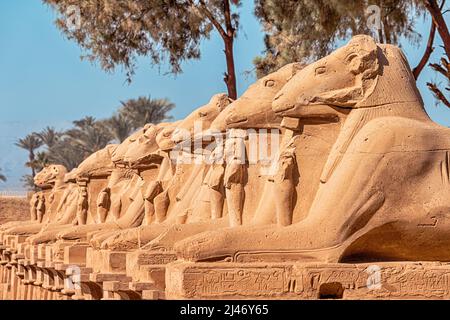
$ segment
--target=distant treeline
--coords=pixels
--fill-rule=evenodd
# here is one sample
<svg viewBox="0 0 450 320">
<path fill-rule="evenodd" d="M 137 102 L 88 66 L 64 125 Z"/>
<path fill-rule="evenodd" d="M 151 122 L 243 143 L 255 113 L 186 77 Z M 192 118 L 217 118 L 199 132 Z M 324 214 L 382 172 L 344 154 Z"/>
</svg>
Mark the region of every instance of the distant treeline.
<svg viewBox="0 0 450 320">
<path fill-rule="evenodd" d="M 89 116 L 79 120 L 73 121 L 73 127 L 65 131 L 58 131 L 52 127 L 47 127 L 39 132 L 34 132 L 19 140 L 15 144 L 29 153 L 28 161 L 25 165 L 31 169 L 31 174 L 23 177 L 24 185 L 29 188 L 34 187 L 33 179 L 36 173 L 50 163 L 63 165 L 69 170 L 75 168 L 86 158 L 93 153 L 104 148 L 108 144 L 115 142 L 119 143 L 123 141 L 135 131 L 148 123 L 159 123 L 173 118 L 168 113 L 176 106 L 167 99 L 153 99 L 149 97 L 140 97 L 137 99 L 133 99 L 123 102 L 116 112 L 110 118 L 98 120 Z M 6 177 L 0 174 L 0 181 L 6 181 Z"/>
</svg>

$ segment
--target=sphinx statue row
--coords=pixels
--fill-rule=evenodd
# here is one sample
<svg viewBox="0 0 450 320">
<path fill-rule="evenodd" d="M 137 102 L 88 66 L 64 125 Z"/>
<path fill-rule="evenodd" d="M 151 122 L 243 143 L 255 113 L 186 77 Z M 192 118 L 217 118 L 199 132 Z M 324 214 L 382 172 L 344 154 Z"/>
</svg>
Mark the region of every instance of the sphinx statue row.
<svg viewBox="0 0 450 320">
<path fill-rule="evenodd" d="M 257 81 L 237 100 L 233 101 L 224 94 L 218 94 L 183 120 L 171 123 L 149 124 L 118 145 L 111 145 L 93 154 L 70 173 L 62 165 L 49 165 L 35 176 L 35 185 L 41 189 L 30 198 L 30 221 L 12 222 L 0 226 L 0 251 L 2 255 L 0 279 L 5 299 L 120 299 L 209 298 L 228 296 L 301 298 L 299 285 L 282 285 L 278 292 L 276 272 L 268 273 L 264 284 L 252 289 L 246 279 L 262 279 L 259 274 L 282 267 L 283 272 L 300 263 L 353 266 L 373 261 L 450 261 L 450 135 L 449 130 L 432 122 L 426 113 L 409 66 L 401 50 L 395 46 L 378 44 L 369 36 L 356 36 L 346 45 L 324 58 L 307 66 L 297 63 L 289 64 Z M 270 157 L 250 157 L 271 148 Z M 214 286 L 209 288 L 207 275 L 222 275 L 214 277 Z M 222 154 L 221 161 L 206 161 L 218 154 Z"/>
</svg>

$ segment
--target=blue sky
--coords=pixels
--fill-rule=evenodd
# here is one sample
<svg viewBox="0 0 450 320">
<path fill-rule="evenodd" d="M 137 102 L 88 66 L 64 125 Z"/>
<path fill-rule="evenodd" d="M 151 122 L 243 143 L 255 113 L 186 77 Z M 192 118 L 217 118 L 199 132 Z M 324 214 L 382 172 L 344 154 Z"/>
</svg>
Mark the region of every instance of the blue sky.
<svg viewBox="0 0 450 320">
<path fill-rule="evenodd" d="M 55 13 L 39 0 L 0 1 L 0 151 L 0 166 L 9 179 L 8 183 L 0 185 L 0 190 L 21 190 L 20 177 L 28 171 L 23 165 L 28 154 L 14 146 L 14 141 L 30 132 L 37 131 L 48 125 L 61 129 L 67 128 L 73 120 L 89 115 L 99 118 L 110 116 L 119 105 L 119 101 L 144 95 L 160 98 L 166 97 L 178 105 L 172 115 L 177 119 L 184 117 L 197 107 L 207 102 L 213 94 L 227 91 L 221 79 L 225 68 L 225 62 L 222 52 L 222 43 L 217 35 L 202 43 L 202 60 L 188 62 L 183 65 L 184 73 L 177 76 L 165 75 L 168 66 L 152 67 L 147 59 L 140 59 L 137 72 L 131 84 L 126 83 L 124 73 L 119 69 L 113 74 L 104 73 L 99 66 L 80 60 L 81 50 L 75 43 L 65 39 L 53 24 Z M 254 80 L 254 76 L 249 76 L 244 72 L 252 70 L 252 59 L 263 51 L 263 31 L 253 15 L 252 1 L 244 1 L 245 5 L 241 9 L 241 29 L 236 44 L 235 51 L 239 93 L 243 92 Z M 427 110 L 432 119 L 446 126 L 450 125 L 450 111 L 441 106 L 436 107 L 432 96 L 424 86 L 427 81 L 439 79 L 431 70 L 425 70 L 418 83 L 426 104 Z M 411 46 L 404 42 L 403 47 L 411 65 L 415 66 L 419 60 L 424 49 Z M 423 33 L 426 41 L 430 21 L 417 20 L 417 30 Z M 440 50 L 436 50 L 432 60 L 437 60 L 440 56 Z"/>
</svg>

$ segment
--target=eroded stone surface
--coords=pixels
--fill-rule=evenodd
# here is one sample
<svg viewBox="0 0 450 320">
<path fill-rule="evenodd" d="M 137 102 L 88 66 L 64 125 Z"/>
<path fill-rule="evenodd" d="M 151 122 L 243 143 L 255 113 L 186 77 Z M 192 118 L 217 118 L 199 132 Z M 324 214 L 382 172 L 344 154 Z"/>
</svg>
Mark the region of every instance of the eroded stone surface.
<svg viewBox="0 0 450 320">
<path fill-rule="evenodd" d="M 450 264 L 420 262 L 361 264 L 325 264 L 253 263 L 242 264 L 236 263 L 187 263 L 179 262 L 171 265 L 167 268 L 166 279 L 166 291 L 168 299 L 229 299 L 233 298 L 252 299 L 372 299 L 376 298 L 385 299 L 448 299 L 450 287 L 449 281 L 450 271 Z"/>
<path fill-rule="evenodd" d="M 182 120 L 170 123 L 148 124 L 119 145 L 111 145 L 93 154 L 69 174 L 63 166 L 50 165 L 37 174 L 34 184 L 41 189 L 30 197 L 29 221 L 9 222 L 0 226 L 0 282 L 3 299 L 217 299 L 229 298 L 256 299 L 410 299 L 449 299 L 448 279 L 450 270 L 449 237 L 450 130 L 433 123 L 426 114 L 409 66 L 399 47 L 375 43 L 369 36 L 356 36 L 346 45 L 324 58 L 307 66 L 289 64 L 259 80 L 234 102 L 224 94 L 217 94 Z M 255 157 L 254 147 L 271 151 L 263 157 Z M 266 130 L 276 130 L 277 135 L 267 137 Z"/>
</svg>

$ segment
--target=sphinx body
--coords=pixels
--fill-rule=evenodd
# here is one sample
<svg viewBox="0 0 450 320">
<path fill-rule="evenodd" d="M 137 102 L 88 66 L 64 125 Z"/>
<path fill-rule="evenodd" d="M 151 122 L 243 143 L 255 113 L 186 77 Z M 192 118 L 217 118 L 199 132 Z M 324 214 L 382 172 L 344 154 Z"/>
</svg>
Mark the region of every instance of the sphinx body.
<svg viewBox="0 0 450 320">
<path fill-rule="evenodd" d="M 175 246 L 181 258 L 197 261 L 208 260 L 255 261 L 322 261 L 326 262 L 380 260 L 430 260 L 449 261 L 450 257 L 445 250 L 449 243 L 448 222 L 450 200 L 448 194 L 450 131 L 433 123 L 426 114 L 409 67 L 400 49 L 389 45 L 377 45 L 370 37 L 359 36 L 352 39 L 348 45 L 302 70 L 291 79 L 275 98 L 272 107 L 275 112 L 286 119 L 297 118 L 305 127 L 293 147 L 302 148 L 307 127 L 315 127 L 316 132 L 326 130 L 335 123 L 339 124 L 337 132 L 326 139 L 333 145 L 316 171 L 321 173 L 309 182 L 315 193 L 303 219 L 289 226 L 242 227 L 220 232 L 208 232 L 180 242 Z M 302 185 L 305 167 L 298 165 Z M 296 152 L 298 163 L 302 152 Z"/>
<path fill-rule="evenodd" d="M 76 259 L 90 273 L 89 284 L 109 293 L 112 287 L 128 298 L 140 295 L 138 288 L 151 288 L 152 297 L 165 287 L 166 297 L 222 297 L 234 291 L 237 297 L 252 295 L 256 287 L 256 297 L 308 297 L 317 290 L 320 297 L 338 285 L 359 286 L 360 272 L 357 281 L 348 282 L 347 270 L 352 277 L 370 261 L 430 261 L 450 262 L 447 250 L 450 244 L 450 199 L 448 195 L 450 180 L 450 130 L 433 123 L 426 114 L 409 67 L 400 48 L 376 43 L 370 37 L 357 36 L 341 49 L 310 65 L 290 64 L 256 82 L 235 102 L 223 94 L 215 95 L 208 104 L 197 109 L 185 119 L 176 123 L 148 124 L 117 146 L 113 144 L 94 154 L 69 174 L 47 167 L 36 176 L 36 184 L 42 189 L 30 199 L 30 221 L 0 225 L 0 235 L 26 235 L 28 244 L 58 242 L 55 246 L 34 248 L 27 245 L 19 247 L 25 254 L 42 255 L 42 248 L 62 264 L 61 247 L 68 248 L 63 264 Z M 264 141 L 266 129 L 279 131 L 280 148 L 275 155 L 262 159 L 252 159 L 252 146 L 271 148 L 275 140 Z M 405 278 L 404 263 L 387 263 L 387 271 L 400 270 L 400 277 Z M 267 282 L 255 282 L 256 286 L 249 289 L 241 276 L 252 279 L 253 274 Z M 421 276 L 429 268 L 420 262 L 410 264 Z M 214 274 L 214 293 L 203 273 Z M 278 285 L 281 278 L 284 287 L 281 293 L 266 289 Z M 336 283 L 330 281 L 330 271 L 339 275 Z M 234 289 L 225 293 L 218 290 L 229 287 L 231 278 Z M 203 120 L 201 132 L 195 129 L 197 120 Z M 224 162 L 210 161 L 224 153 Z M 21 242 L 20 237 L 10 237 L 8 242 Z M 162 269 L 169 277 L 157 279 Z M 173 263 L 176 252 L 179 261 Z M 393 279 L 402 285 L 404 280 Z M 108 278 L 121 280 L 101 281 Z"/>
<path fill-rule="evenodd" d="M 59 185 L 61 192 L 61 196 L 55 203 L 55 211 L 57 214 L 51 217 L 42 227 L 37 234 L 35 231 L 26 241 L 32 244 L 35 244 L 53 242 L 57 240 L 56 235 L 63 230 L 69 229 L 82 221 L 82 220 L 87 219 L 86 202 L 88 198 L 88 189 L 85 180 L 82 182 L 77 181 L 79 171 L 75 169 L 68 173 L 66 172 L 61 178 Z M 104 165 L 104 163 L 97 163 L 97 168 L 91 167 L 91 169 L 99 171 L 98 166 Z M 97 157 L 95 153 L 92 157 Z M 82 172 L 87 174 L 87 170 Z M 86 179 L 85 175 L 82 179 Z"/>
<path fill-rule="evenodd" d="M 85 230 L 78 232 L 81 227 L 90 230 L 99 228 L 101 220 L 95 216 L 96 211 L 89 208 L 90 204 L 86 200 L 88 199 L 82 199 L 81 203 L 87 207 L 80 207 L 80 198 L 87 196 L 80 192 L 80 188 L 75 182 L 67 182 L 69 186 L 66 191 L 67 195 L 63 203 L 60 204 L 61 210 L 64 211 L 59 219 L 45 227 L 37 234 L 27 239 L 27 241 L 33 244 L 53 242 L 58 240 L 58 235 L 66 235 L 64 239 L 69 240 L 78 240 L 83 239 L 86 234 Z M 118 169 L 112 171 L 109 182 L 114 181 L 111 189 L 107 186 L 100 190 L 109 189 L 111 192 L 121 196 L 109 198 L 105 202 L 112 201 L 107 204 L 107 213 L 108 215 L 103 223 L 106 225 L 115 221 L 114 214 L 120 214 L 121 208 L 127 208 L 130 202 L 130 196 L 124 195 L 121 192 L 129 190 L 132 183 L 131 173 L 124 169 Z M 85 218 L 90 223 L 84 224 L 79 224 L 80 218 L 84 220 Z M 102 197 L 101 190 L 98 197 Z M 83 189 L 87 189 L 85 186 Z"/>
<path fill-rule="evenodd" d="M 152 226 L 148 226 L 135 230 L 128 230 L 121 234 L 107 240 L 102 244 L 102 248 L 121 250 L 136 249 L 138 245 L 142 245 L 146 249 L 159 249 L 170 250 L 177 241 L 183 239 L 206 230 L 220 229 L 225 227 L 243 224 L 266 224 L 276 220 L 272 209 L 276 203 L 259 200 L 264 198 L 268 199 L 272 190 L 266 178 L 261 176 L 261 163 L 251 164 L 237 161 L 231 162 L 243 154 L 249 154 L 249 144 L 256 141 L 250 141 L 246 135 L 239 134 L 239 129 L 279 129 L 282 118 L 273 113 L 271 106 L 272 100 L 277 93 L 292 76 L 302 68 L 300 64 L 291 64 L 261 79 L 244 93 L 242 97 L 227 106 L 207 125 L 203 122 L 203 132 L 197 136 L 189 137 L 194 140 L 212 136 L 221 143 L 227 127 L 237 131 L 236 135 L 226 140 L 236 140 L 235 144 L 242 146 L 230 163 L 214 163 L 203 167 L 197 166 L 185 169 L 191 170 L 192 182 L 186 183 L 191 191 L 197 194 L 193 196 L 190 204 L 179 201 L 181 197 L 177 196 L 178 204 L 172 209 L 179 213 L 175 219 L 168 219 L 164 224 L 170 226 L 164 233 Z M 205 120 L 200 115 L 209 114 L 200 108 L 192 113 L 182 124 L 190 133 L 193 127 L 192 123 L 196 120 Z M 176 131 L 173 138 L 177 143 L 183 139 L 177 139 Z M 183 170 L 183 165 L 178 165 L 179 170 Z M 218 145 L 218 149 L 228 149 Z M 256 130 L 254 135 L 258 137 Z M 155 235 L 159 235 L 155 240 Z"/>
<path fill-rule="evenodd" d="M 123 161 L 128 167 L 137 172 L 137 176 L 140 182 L 134 193 L 134 208 L 131 208 L 131 212 L 125 212 L 124 217 L 120 219 L 116 222 L 117 227 L 112 228 L 108 228 L 99 232 L 92 233 L 88 235 L 88 239 L 94 247 L 98 247 L 107 238 L 119 236 L 129 230 L 135 230 L 140 226 L 145 226 L 159 219 L 163 220 L 166 214 L 166 207 L 155 205 L 155 198 L 167 187 L 168 183 L 174 174 L 174 169 L 168 154 L 165 149 L 166 147 L 170 148 L 170 144 L 164 141 L 170 137 L 177 126 L 177 123 L 161 123 L 155 126 L 149 126 L 143 135 L 130 144 L 123 155 Z M 164 149 L 159 146 L 164 145 Z"/>
<path fill-rule="evenodd" d="M 30 209 L 31 219 L 29 223 L 12 225 L 8 228 L 3 230 L 4 234 L 15 235 L 30 235 L 38 233 L 42 228 L 51 226 L 53 222 L 58 221 L 65 216 L 61 212 L 61 204 L 64 200 L 66 196 L 67 187 L 64 183 L 64 177 L 68 170 L 64 166 L 58 165 L 49 165 L 36 175 L 34 181 L 36 185 L 43 189 L 31 198 Z"/>
<path fill-rule="evenodd" d="M 148 224 L 147 220 L 151 219 L 154 215 L 152 190 L 170 175 L 171 167 L 167 160 L 167 155 L 160 151 L 156 142 L 159 135 L 164 134 L 174 126 L 170 123 L 161 123 L 157 125 L 149 124 L 131 136 L 113 150 L 110 158 L 113 168 L 106 184 L 97 195 L 95 204 L 96 210 L 90 223 L 77 226 L 59 233 L 57 238 L 66 240 L 93 241 L 100 241 L 129 228 L 135 228 L 143 224 Z"/>
<path fill-rule="evenodd" d="M 62 230 L 69 227 L 73 226 L 76 222 L 77 206 L 79 194 L 78 187 L 73 183 L 68 183 L 65 187 L 64 193 L 61 198 L 57 210 L 59 214 L 54 220 L 49 222 L 43 226 L 37 234 L 32 235 L 26 239 L 26 242 L 33 244 L 38 244 L 52 242 L 56 240 L 56 234 Z"/>
<path fill-rule="evenodd" d="M 32 194 L 29 204 L 30 204 L 30 220 L 24 221 L 13 221 L 5 223 L 0 226 L 0 231 L 3 232 L 6 230 L 19 226 L 22 227 L 29 225 L 36 225 L 42 223 L 45 215 L 46 207 L 51 199 L 50 195 L 53 187 L 48 178 L 50 173 L 50 166 L 47 166 L 36 175 L 34 179 L 34 184 L 41 190 Z"/>
<path fill-rule="evenodd" d="M 198 201 L 204 188 L 202 183 L 209 166 L 202 163 L 198 164 L 192 161 L 191 142 L 187 143 L 189 150 L 185 150 L 186 146 L 177 151 L 173 150 L 177 143 L 194 137 L 196 120 L 202 119 L 202 126 L 208 128 L 210 124 L 217 116 L 230 102 L 229 98 L 222 93 L 214 96 L 208 104 L 199 108 L 184 120 L 175 125 L 169 126 L 159 133 L 156 139 L 157 153 L 163 156 L 163 160 L 157 180 L 150 183 L 145 192 L 145 200 L 151 214 L 146 214 L 147 218 L 144 224 L 138 228 L 125 230 L 106 239 L 97 237 L 93 242 L 94 246 L 116 250 L 129 250 L 136 249 L 159 236 L 176 224 L 183 224 L 205 220 L 192 212 L 208 215 L 208 209 L 203 208 L 205 205 L 204 201 Z M 143 157 L 137 150 L 145 150 L 139 143 L 127 153 L 130 163 L 140 164 L 139 158 L 148 158 L 148 156 Z M 184 162 L 175 158 L 185 158 Z M 189 163 L 185 163 L 187 158 Z"/>
<path fill-rule="evenodd" d="M 119 154 L 125 150 L 117 145 L 110 145 L 89 157 L 77 168 L 75 174 L 77 182 L 81 189 L 87 192 L 87 196 L 80 195 L 78 202 L 77 222 L 75 226 L 61 230 L 56 235 L 57 239 L 66 240 L 86 240 L 89 232 L 98 232 L 107 229 L 114 229 L 118 228 L 117 221 L 129 218 L 124 213 L 133 208 L 139 213 L 140 205 L 140 199 L 138 191 L 141 180 L 138 174 L 122 166 L 116 167 L 112 159 L 118 159 L 117 162 L 124 158 Z M 132 136 L 122 144 L 127 145 L 136 139 L 137 134 Z"/>
<path fill-rule="evenodd" d="M 201 221 L 184 224 L 176 224 L 142 248 L 146 249 L 171 250 L 176 242 L 202 231 L 219 229 L 216 233 L 221 233 L 224 228 L 241 224 L 248 225 L 289 224 L 293 221 L 297 222 L 304 217 L 304 209 L 310 206 L 314 196 L 313 180 L 319 180 L 320 174 L 317 169 L 325 163 L 328 154 L 339 131 L 339 124 L 334 121 L 324 130 L 318 130 L 312 126 L 294 126 L 281 123 L 282 118 L 272 111 L 272 100 L 287 81 L 302 68 L 298 63 L 287 66 L 257 82 L 239 99 L 223 110 L 203 135 L 213 135 L 214 131 L 223 132 L 228 128 L 237 131 L 228 136 L 227 143 L 235 139 L 237 144 L 243 146 L 243 154 L 249 154 L 251 144 L 259 144 L 259 129 L 279 129 L 283 138 L 282 144 L 297 140 L 298 134 L 304 130 L 300 146 L 296 150 L 298 161 L 289 165 L 280 166 L 284 171 L 277 176 L 290 175 L 290 179 L 285 178 L 280 182 L 264 172 L 265 166 L 259 162 L 249 163 L 236 162 L 232 165 L 227 162 L 220 164 L 213 164 L 209 167 L 202 186 L 207 188 L 200 193 L 203 197 L 203 202 L 209 202 L 209 208 L 201 210 L 192 210 L 192 212 L 206 212 Z M 285 181 L 293 194 L 288 195 L 290 199 L 273 196 Z M 136 248 L 137 238 L 130 235 L 126 241 L 119 239 L 131 247 Z M 302 178 L 306 183 L 298 184 L 298 170 L 293 166 L 303 166 Z M 250 137 L 243 133 L 243 129 L 254 129 L 254 134 Z M 118 240 L 116 248 L 125 249 Z M 282 213 L 280 219 L 277 214 L 277 205 Z M 301 201 L 297 201 L 297 194 L 301 196 Z M 112 247 L 105 243 L 104 248 Z M 287 151 L 281 155 L 286 158 Z M 234 205 L 234 214 L 230 213 Z M 209 194 L 208 199 L 203 196 Z M 226 204 L 222 207 L 224 199 Z"/>
</svg>

